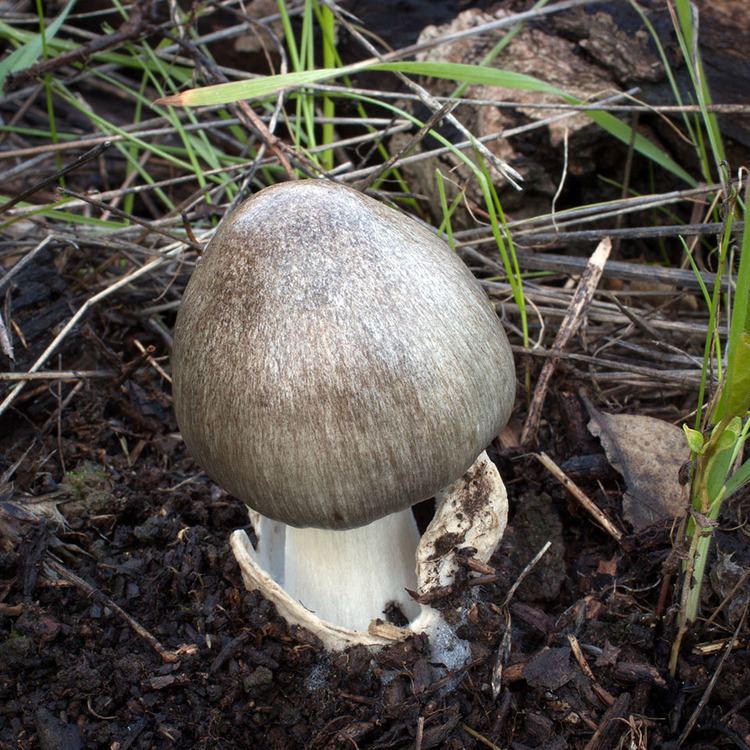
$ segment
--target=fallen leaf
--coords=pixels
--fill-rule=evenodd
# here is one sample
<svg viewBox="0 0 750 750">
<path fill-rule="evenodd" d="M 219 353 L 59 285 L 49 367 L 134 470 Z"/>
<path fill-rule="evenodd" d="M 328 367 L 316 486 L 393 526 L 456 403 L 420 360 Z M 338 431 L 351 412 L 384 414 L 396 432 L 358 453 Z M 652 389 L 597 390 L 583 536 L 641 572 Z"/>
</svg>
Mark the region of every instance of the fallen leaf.
<svg viewBox="0 0 750 750">
<path fill-rule="evenodd" d="M 600 438 L 606 454 L 612 466 L 623 475 L 627 489 L 623 498 L 623 515 L 637 532 L 656 523 L 683 515 L 687 507 L 687 488 L 679 483 L 679 469 L 689 458 L 689 450 L 682 430 L 667 422 L 651 417 L 625 414 L 611 415 L 602 413 L 589 406 L 590 420 L 588 427 L 591 433 Z"/>
<path fill-rule="evenodd" d="M 523 671 L 523 677 L 530 686 L 552 690 L 556 690 L 571 680 L 576 670 L 570 662 L 570 648 L 566 646 L 555 648 L 544 648 L 533 657 L 526 665 Z"/>
</svg>

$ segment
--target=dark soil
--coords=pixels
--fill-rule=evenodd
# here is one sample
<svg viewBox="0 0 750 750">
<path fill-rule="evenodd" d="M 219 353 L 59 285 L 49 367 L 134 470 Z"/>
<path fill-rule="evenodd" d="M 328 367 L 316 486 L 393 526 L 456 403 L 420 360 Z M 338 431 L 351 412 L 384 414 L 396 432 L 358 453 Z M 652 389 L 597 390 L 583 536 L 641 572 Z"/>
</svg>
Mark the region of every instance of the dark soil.
<svg viewBox="0 0 750 750">
<path fill-rule="evenodd" d="M 166 377 L 174 305 L 161 316 L 162 329 L 142 310 L 179 299 L 190 271 L 176 267 L 172 276 L 147 279 L 125 288 L 83 317 L 48 366 L 99 372 L 96 377 L 31 381 L 0 420 L 0 748 L 31 750 L 186 748 L 546 748 L 747 748 L 750 743 L 750 654 L 746 625 L 747 585 L 736 587 L 750 563 L 746 527 L 750 498 L 740 494 L 726 510 L 717 539 L 703 610 L 708 616 L 728 593 L 732 594 L 710 628 L 689 634 L 675 679 L 666 670 L 674 629 L 680 553 L 669 524 L 626 536 L 620 545 L 597 527 L 529 453 L 495 446 L 490 453 L 510 490 L 511 518 L 505 537 L 483 578 L 467 569 L 437 606 L 449 609 L 472 653 L 466 666 L 454 672 L 442 665 L 423 636 L 373 654 L 362 648 L 328 654 L 312 634 L 286 624 L 259 594 L 245 590 L 226 539 L 232 530 L 249 526 L 244 506 L 210 482 L 187 453 L 178 433 Z M 27 371 L 71 313 L 114 278 L 108 248 L 60 241 L 38 255 L 7 287 L 15 325 L 24 334 L 13 363 L 0 355 L 3 370 Z M 563 369 L 555 381 L 538 447 L 551 455 L 620 528 L 629 528 L 622 516 L 622 483 L 585 427 L 576 371 Z M 82 191 L 107 178 L 92 167 L 69 178 L 68 186 Z M 546 541 L 552 544 L 504 608 L 505 596 Z M 667 419 L 690 410 L 683 393 L 658 404 Z M 525 418 L 528 394 L 520 391 L 515 422 Z M 12 256 L 15 239 L 8 234 L 0 244 L 3 258 Z M 739 641 L 726 659 L 726 641 L 737 628 Z M 13 384 L 2 383 L 5 398 Z"/>
<path fill-rule="evenodd" d="M 172 414 L 168 384 L 130 345 L 133 340 L 155 347 L 158 361 L 168 351 L 131 313 L 140 303 L 125 292 L 116 304 L 91 316 L 70 342 L 63 356 L 70 365 L 115 368 L 115 379 L 91 379 L 68 401 L 71 385 L 30 387 L 3 421 L 2 470 L 16 467 L 13 483 L 4 484 L 0 514 L 3 543 L 0 570 L 0 747 L 6 748 L 235 748 L 413 747 L 420 732 L 421 747 L 471 748 L 490 740 L 500 747 L 585 747 L 594 732 L 606 728 L 600 748 L 631 740 L 654 748 L 673 739 L 705 689 L 721 654 L 695 660 L 687 651 L 679 682 L 668 679 L 665 669 L 671 638 L 670 620 L 655 613 L 665 574 L 675 569 L 668 528 L 654 529 L 618 545 L 589 522 L 533 459 L 508 452 L 492 453 L 511 491 L 511 525 L 492 563 L 497 571 L 485 585 L 472 585 L 468 573 L 451 594 L 450 607 L 461 609 L 459 636 L 469 642 L 472 656 L 465 668 L 452 673 L 433 660 L 422 637 L 372 655 L 362 648 L 329 655 L 311 634 L 287 626 L 258 594 L 245 592 L 227 542 L 229 532 L 248 523 L 243 506 L 207 480 L 184 450 Z M 750 660 L 742 649 L 731 655 L 687 747 L 737 745 L 750 727 L 740 706 L 747 694 Z M 16 319 L 29 336 L 27 358 L 45 338 L 28 323 L 60 300 L 77 300 L 76 274 L 55 272 L 51 257 L 40 256 L 36 265 L 15 279 L 19 291 L 39 285 L 41 295 L 17 302 Z M 621 491 L 616 473 L 606 472 L 576 479 L 593 498 L 616 518 Z M 542 439 L 560 460 L 580 457 L 579 446 L 566 441 L 576 428 L 568 423 L 566 432 L 548 429 Z M 523 568 L 547 540 L 552 547 L 519 587 L 506 616 L 500 604 Z M 499 697 L 491 691 L 500 645 L 509 622 L 511 642 Z M 573 637 L 594 673 L 585 675 L 570 650 Z M 55 507 L 66 520 L 62 526 L 54 520 Z M 138 633 L 124 613 L 143 629 Z"/>
</svg>

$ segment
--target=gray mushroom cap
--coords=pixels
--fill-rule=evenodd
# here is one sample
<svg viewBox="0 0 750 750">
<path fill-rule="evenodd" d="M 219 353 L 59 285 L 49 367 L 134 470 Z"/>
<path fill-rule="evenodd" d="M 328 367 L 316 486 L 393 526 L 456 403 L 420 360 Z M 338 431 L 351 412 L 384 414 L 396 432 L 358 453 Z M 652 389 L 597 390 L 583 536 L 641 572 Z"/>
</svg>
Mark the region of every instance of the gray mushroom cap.
<svg viewBox="0 0 750 750">
<path fill-rule="evenodd" d="M 218 484 L 262 514 L 296 527 L 355 528 L 428 498 L 462 475 L 508 420 L 516 385 L 511 350 L 496 314 L 477 281 L 444 242 L 419 223 L 350 188 L 322 180 L 308 180 L 265 188 L 240 206 L 220 227 L 188 284 L 177 319 L 173 357 L 174 403 L 183 439 L 199 463 Z"/>
</svg>

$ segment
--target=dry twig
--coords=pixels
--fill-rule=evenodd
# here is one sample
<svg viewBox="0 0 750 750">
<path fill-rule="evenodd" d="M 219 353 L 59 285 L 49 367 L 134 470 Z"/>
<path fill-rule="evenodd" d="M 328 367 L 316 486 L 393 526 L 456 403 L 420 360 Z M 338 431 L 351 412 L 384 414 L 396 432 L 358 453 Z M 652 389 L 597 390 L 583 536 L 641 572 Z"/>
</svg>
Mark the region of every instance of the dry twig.
<svg viewBox="0 0 750 750">
<path fill-rule="evenodd" d="M 70 196 L 89 204 L 106 212 L 108 212 L 145 228 L 149 231 L 163 236 L 173 241 L 185 244 L 197 252 L 202 254 L 203 250 L 202 245 L 195 243 L 185 236 L 185 238 L 175 235 L 153 222 L 146 221 L 134 215 L 121 210 L 111 205 L 107 205 L 96 199 L 73 191 L 65 188 L 59 188 L 60 193 L 64 195 Z"/>
<path fill-rule="evenodd" d="M 626 727 L 621 721 L 626 717 L 630 703 L 630 694 L 626 692 L 619 695 L 615 701 L 607 710 L 600 721 L 596 730 L 583 750 L 605 750 L 617 746 L 617 741 Z"/>
<path fill-rule="evenodd" d="M 575 659 L 584 674 L 591 682 L 592 689 L 606 706 L 612 706 L 615 702 L 615 698 L 602 686 L 597 681 L 594 674 L 585 658 L 579 643 L 575 635 L 571 633 L 567 636 Z"/>
<path fill-rule="evenodd" d="M 182 240 L 179 246 L 165 251 L 162 256 L 151 261 L 140 268 L 122 277 L 91 297 L 81 306 L 55 336 L 50 343 L 29 369 L 28 373 L 38 372 L 73 329 L 92 307 L 115 292 L 131 283 L 137 279 L 150 273 L 163 264 L 171 257 L 182 252 Z M 0 405 L 0 416 L 10 407 L 29 381 L 25 380 L 15 384 Z"/>
<path fill-rule="evenodd" d="M 60 563 L 47 555 L 46 565 L 61 577 L 83 592 L 87 596 L 93 598 L 111 610 L 127 623 L 136 634 L 149 644 L 165 663 L 175 663 L 182 657 L 197 651 L 197 647 L 193 645 L 182 646 L 173 651 L 167 649 L 148 631 L 111 599 L 83 579 L 70 571 Z"/>
<path fill-rule="evenodd" d="M 589 304 L 597 287 L 611 249 L 611 241 L 605 237 L 599 244 L 590 259 L 571 300 L 565 317 L 559 329 L 551 348 L 556 354 L 546 362 L 539 377 L 534 393 L 528 415 L 521 437 L 521 444 L 530 444 L 535 442 L 539 424 L 549 383 L 559 360 L 559 354 L 565 347 L 582 323 Z"/>
<path fill-rule="evenodd" d="M 426 135 L 433 128 L 455 108 L 455 103 L 446 102 L 443 106 L 431 115 L 431 116 L 400 150 L 393 153 L 380 165 L 378 169 L 372 172 L 355 185 L 357 189 L 363 192 L 389 170 L 390 170 L 397 161 L 412 150 Z"/>
<path fill-rule="evenodd" d="M 741 632 L 746 620 L 748 609 L 750 605 L 746 603 L 741 617 L 736 627 L 732 637 L 727 644 L 725 649 L 696 707 L 687 722 L 677 741 L 677 746 L 682 746 L 692 731 L 700 715 L 708 702 L 722 671 L 727 658 L 735 646 L 739 633 Z"/>
<path fill-rule="evenodd" d="M 606 516 L 598 507 L 560 468 L 546 453 L 543 452 L 534 454 L 537 459 L 568 491 L 594 519 L 598 525 L 614 538 L 620 544 L 623 534 Z"/>
<path fill-rule="evenodd" d="M 505 663 L 510 653 L 512 635 L 511 630 L 511 617 L 509 606 L 511 600 L 519 586 L 550 548 L 552 543 L 548 540 L 522 571 L 507 593 L 500 608 L 504 616 L 505 624 L 503 635 L 497 653 L 492 671 L 491 684 L 494 699 L 496 699 L 502 688 Z"/>
</svg>

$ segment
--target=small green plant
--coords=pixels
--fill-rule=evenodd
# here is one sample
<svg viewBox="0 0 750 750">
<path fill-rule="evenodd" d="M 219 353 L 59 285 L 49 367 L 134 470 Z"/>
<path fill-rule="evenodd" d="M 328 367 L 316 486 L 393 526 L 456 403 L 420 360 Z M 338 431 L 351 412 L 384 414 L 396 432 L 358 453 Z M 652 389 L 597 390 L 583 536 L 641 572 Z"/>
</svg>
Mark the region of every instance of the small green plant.
<svg viewBox="0 0 750 750">
<path fill-rule="evenodd" d="M 700 596 L 713 533 L 723 502 L 750 480 L 750 459 L 742 462 L 744 447 L 750 433 L 750 227 L 747 222 L 750 184 L 745 188 L 744 201 L 738 193 L 742 188 L 741 179 L 736 190 L 730 185 L 724 155 L 724 149 L 716 118 L 707 108 L 710 97 L 697 42 L 692 6 L 685 0 L 668 3 L 675 30 L 701 112 L 701 120 L 691 130 L 706 179 L 712 175 L 711 162 L 703 144 L 708 143 L 714 166 L 722 186 L 723 229 L 718 248 L 717 272 L 712 293 L 699 281 L 709 313 L 709 332 L 705 342 L 702 374 L 695 425 L 683 427 L 692 454 L 691 511 L 685 525 L 685 537 L 688 547 L 683 569 L 677 632 L 672 647 L 669 670 L 675 674 L 681 644 L 687 629 L 697 620 L 700 609 Z M 705 406 L 709 372 L 716 371 L 719 383 L 714 396 Z M 741 242 L 735 245 L 734 223 L 737 217 L 745 219 Z M 719 335 L 719 325 L 721 318 L 728 322 L 726 346 L 722 347 Z M 727 283 L 736 279 L 732 296 L 722 291 Z M 699 279 L 698 270 L 683 241 L 687 257 Z M 706 137 L 701 138 L 701 125 Z"/>
<path fill-rule="evenodd" d="M 74 469 L 67 471 L 62 484 L 67 489 L 74 500 L 85 500 L 92 492 L 101 492 L 107 489 L 109 485 L 109 478 L 107 473 L 101 466 L 89 461 L 83 461 Z"/>
<path fill-rule="evenodd" d="M 727 222 L 720 250 L 720 269 L 712 296 L 704 286 L 704 296 L 708 305 L 712 331 L 707 339 L 703 370 L 705 383 L 713 348 L 717 351 L 716 366 L 720 373 L 718 391 L 705 410 L 705 418 L 694 427 L 683 426 L 693 458 L 691 490 L 691 514 L 686 523 L 687 555 L 684 565 L 677 634 L 673 643 L 670 665 L 671 673 L 675 673 L 681 644 L 688 627 L 696 621 L 700 608 L 700 594 L 714 528 L 724 501 L 750 481 L 750 458 L 742 462 L 744 447 L 750 433 L 750 291 L 750 226 L 746 220 L 740 246 L 735 249 L 735 255 L 740 257 L 726 349 L 726 361 L 724 366 L 718 341 L 718 329 L 720 293 L 729 251 L 732 221 L 730 217 Z M 747 201 L 750 196 L 750 187 L 746 192 L 741 214 L 747 217 Z M 698 421 L 703 410 L 698 409 Z"/>
</svg>

